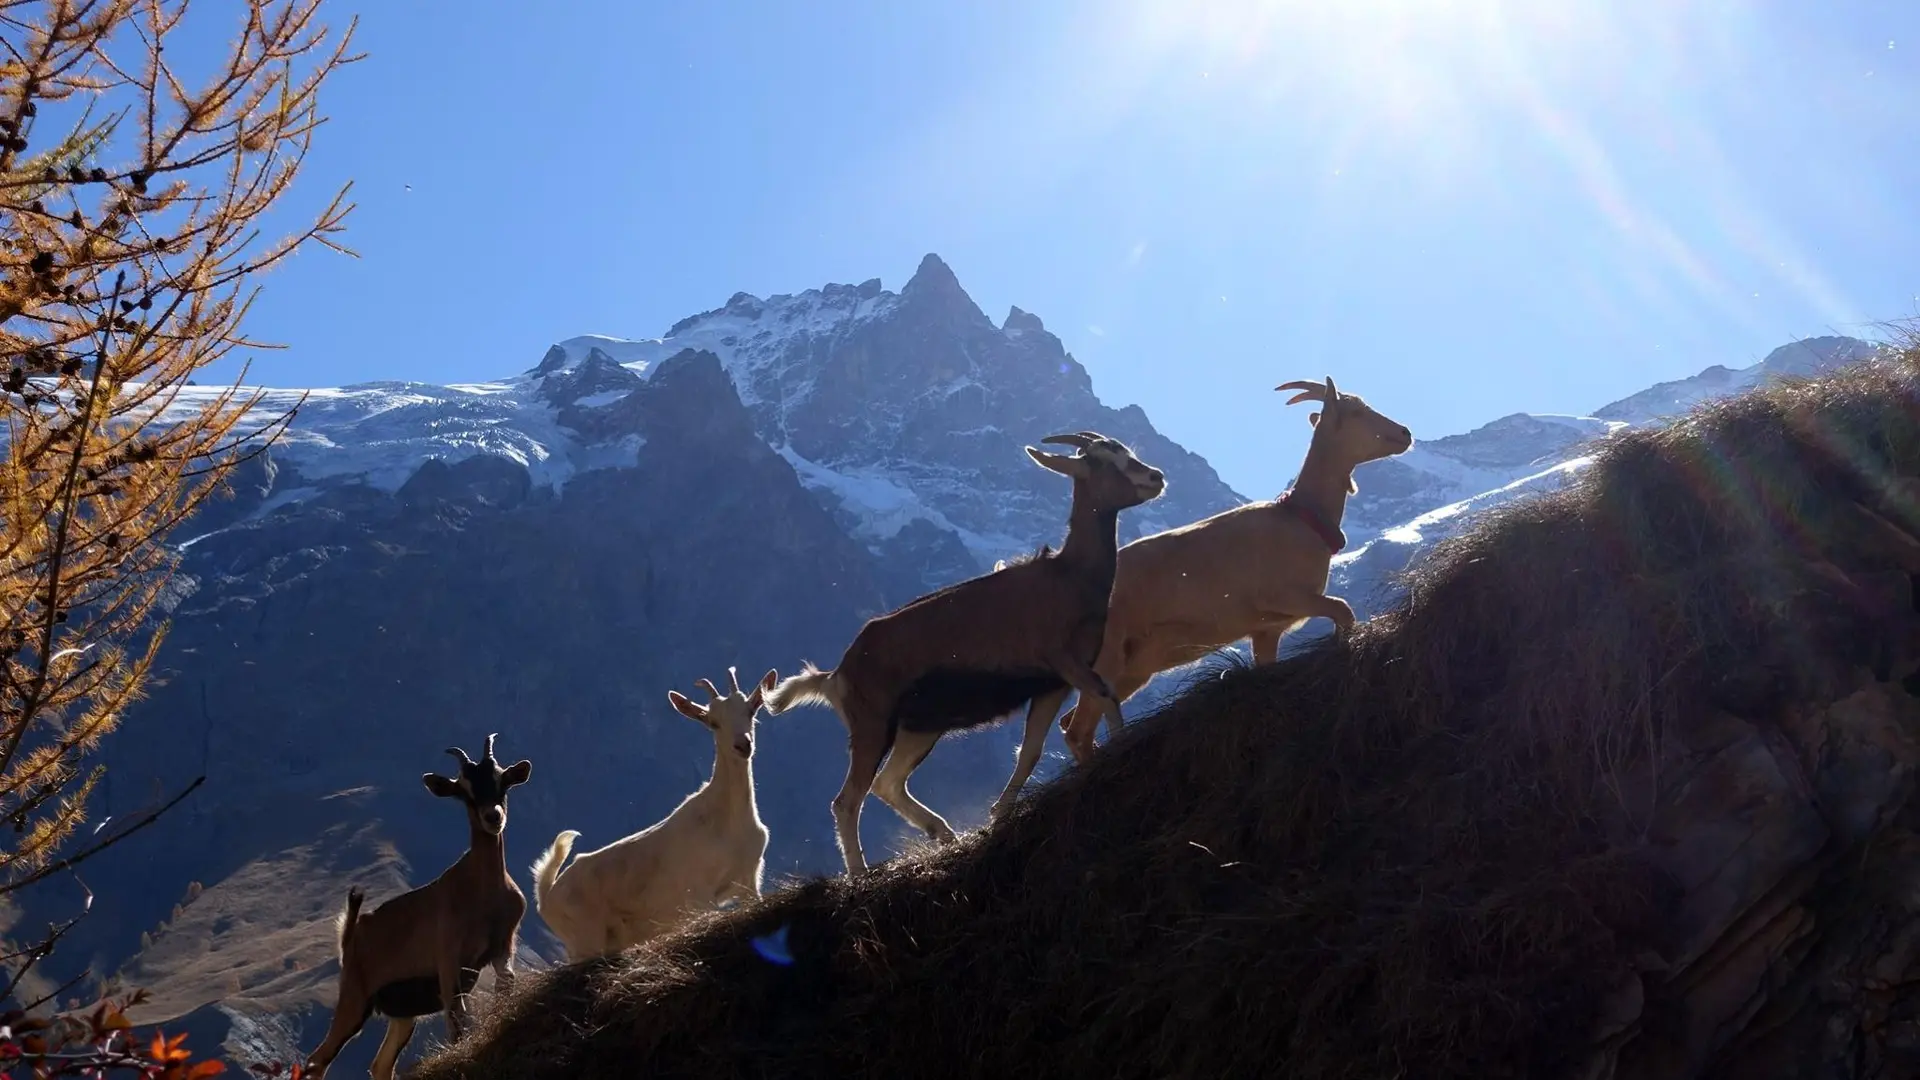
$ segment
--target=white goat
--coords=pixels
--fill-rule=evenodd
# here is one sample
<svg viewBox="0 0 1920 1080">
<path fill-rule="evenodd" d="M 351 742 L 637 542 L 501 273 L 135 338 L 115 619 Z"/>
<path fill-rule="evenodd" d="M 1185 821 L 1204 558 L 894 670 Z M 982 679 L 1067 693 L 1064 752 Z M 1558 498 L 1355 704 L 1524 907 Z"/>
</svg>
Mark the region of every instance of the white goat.
<svg viewBox="0 0 1920 1080">
<path fill-rule="evenodd" d="M 728 668 L 732 692 L 723 696 L 707 678 L 697 682 L 711 697 L 710 705 L 699 705 L 673 690 L 667 696 L 676 711 L 709 727 L 715 740 L 715 760 L 711 778 L 658 823 L 566 863 L 578 831 L 562 831 L 533 866 L 536 910 L 563 943 L 571 961 L 624 949 L 670 930 L 693 912 L 739 898 L 759 897 L 769 833 L 757 812 L 751 771 L 755 715 L 778 673 L 769 670 L 750 695 L 741 693 L 735 668 Z"/>
</svg>

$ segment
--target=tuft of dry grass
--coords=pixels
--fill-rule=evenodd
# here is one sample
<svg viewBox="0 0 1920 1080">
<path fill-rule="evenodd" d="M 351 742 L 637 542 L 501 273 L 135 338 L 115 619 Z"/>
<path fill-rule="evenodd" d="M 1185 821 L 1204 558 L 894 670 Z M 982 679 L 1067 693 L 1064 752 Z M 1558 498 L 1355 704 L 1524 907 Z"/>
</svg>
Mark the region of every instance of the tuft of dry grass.
<svg viewBox="0 0 1920 1080">
<path fill-rule="evenodd" d="M 1661 740 L 1703 712 L 1830 701 L 1837 672 L 1900 666 L 1895 621 L 1863 581 L 1920 568 L 1864 509 L 1920 533 L 1920 352 L 1909 351 L 1816 380 L 1791 382 L 1704 407 L 1665 429 L 1618 436 L 1567 490 L 1507 507 L 1439 547 L 1407 575 L 1403 601 L 1355 630 L 1267 668 L 1225 667 L 1126 729 L 1089 763 L 1028 794 L 1007 818 L 944 849 L 883 864 L 861 880 L 814 879 L 631 952 L 527 977 L 469 1039 L 422 1064 L 420 1080 L 629 1076 L 1080 1076 L 1499 1077 L 1560 1075 L 1586 1054 L 1599 1001 L 1648 949 L 1658 953 L 1676 890 L 1653 867 L 1644 833 Z M 791 963 L 770 959 L 754 940 L 783 932 Z"/>
</svg>

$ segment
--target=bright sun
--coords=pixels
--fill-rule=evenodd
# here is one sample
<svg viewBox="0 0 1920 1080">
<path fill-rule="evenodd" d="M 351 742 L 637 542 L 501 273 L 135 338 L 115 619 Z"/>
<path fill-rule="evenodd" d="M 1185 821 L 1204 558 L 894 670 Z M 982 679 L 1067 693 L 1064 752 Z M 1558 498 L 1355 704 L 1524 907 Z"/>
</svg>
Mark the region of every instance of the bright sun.
<svg viewBox="0 0 1920 1080">
<path fill-rule="evenodd" d="M 1135 0 L 1122 36 L 1130 62 L 1153 65 L 1165 76 L 1192 75 L 1242 110 L 1286 109 L 1294 119 L 1332 132 L 1336 143 L 1392 143 L 1402 151 L 1435 158 L 1470 152 L 1489 124 L 1504 124 L 1536 113 L 1541 100 L 1611 68 L 1624 32 L 1615 0 Z"/>
</svg>

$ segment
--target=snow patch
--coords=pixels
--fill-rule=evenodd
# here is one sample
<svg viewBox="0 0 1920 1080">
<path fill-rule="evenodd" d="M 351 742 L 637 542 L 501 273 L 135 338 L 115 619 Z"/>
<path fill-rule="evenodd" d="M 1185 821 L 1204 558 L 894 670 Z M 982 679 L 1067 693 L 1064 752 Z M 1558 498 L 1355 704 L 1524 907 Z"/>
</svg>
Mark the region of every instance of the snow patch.
<svg viewBox="0 0 1920 1080">
<path fill-rule="evenodd" d="M 1471 497 L 1426 512 L 1401 525 L 1383 531 L 1378 538 L 1382 541 L 1401 544 L 1419 544 L 1428 540 L 1424 531 L 1444 522 L 1450 522 L 1471 511 L 1483 510 L 1493 505 L 1509 502 L 1520 495 L 1557 488 L 1568 478 L 1586 468 L 1595 460 L 1593 456 L 1587 455 L 1554 465 L 1550 468 Z M 1336 561 L 1343 559 L 1350 561 L 1359 555 L 1357 550 L 1354 554 L 1337 556 Z"/>
<path fill-rule="evenodd" d="M 584 396 L 576 400 L 574 404 L 580 407 L 591 408 L 597 408 L 613 404 L 626 398 L 633 392 L 631 388 L 623 388 L 604 391 Z"/>
</svg>

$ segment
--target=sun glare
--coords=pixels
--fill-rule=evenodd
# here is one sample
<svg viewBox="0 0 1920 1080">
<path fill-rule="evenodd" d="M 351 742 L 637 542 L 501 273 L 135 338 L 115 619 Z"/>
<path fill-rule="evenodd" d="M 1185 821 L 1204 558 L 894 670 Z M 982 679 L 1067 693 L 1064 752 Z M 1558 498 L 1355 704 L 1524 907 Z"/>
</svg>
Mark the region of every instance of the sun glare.
<svg viewBox="0 0 1920 1080">
<path fill-rule="evenodd" d="M 1377 144 L 1443 167 L 1448 159 L 1473 153 L 1492 127 L 1537 111 L 1536 96 L 1609 66 L 1620 37 L 1609 3 L 1560 0 L 1337 0 L 1142 0 L 1135 6 L 1127 41 L 1138 59 L 1172 75 L 1189 69 L 1211 93 L 1230 96 L 1239 109 L 1280 109 L 1333 135 L 1334 145 Z"/>
</svg>

